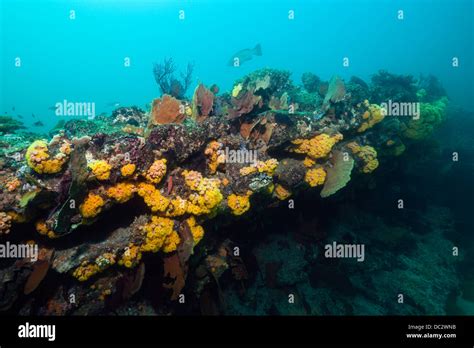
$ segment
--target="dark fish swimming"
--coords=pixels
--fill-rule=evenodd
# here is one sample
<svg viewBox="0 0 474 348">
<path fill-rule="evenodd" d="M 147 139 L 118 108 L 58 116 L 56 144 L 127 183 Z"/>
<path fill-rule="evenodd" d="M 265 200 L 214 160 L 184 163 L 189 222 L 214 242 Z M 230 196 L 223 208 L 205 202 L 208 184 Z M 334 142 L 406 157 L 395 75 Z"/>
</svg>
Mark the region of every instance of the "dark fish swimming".
<svg viewBox="0 0 474 348">
<path fill-rule="evenodd" d="M 48 110 L 56 111 L 56 106 L 51 106 L 47 108 L 49 109 Z"/>
<path fill-rule="evenodd" d="M 33 126 L 38 127 L 42 127 L 45 125 L 40 121 L 36 121 L 38 122 L 33 123 Z"/>
<path fill-rule="evenodd" d="M 228 63 L 229 66 L 240 66 L 243 62 L 251 60 L 254 56 L 262 56 L 262 52 L 261 45 L 257 44 L 254 48 L 250 49 L 244 49 L 237 52 L 232 56 Z"/>
</svg>

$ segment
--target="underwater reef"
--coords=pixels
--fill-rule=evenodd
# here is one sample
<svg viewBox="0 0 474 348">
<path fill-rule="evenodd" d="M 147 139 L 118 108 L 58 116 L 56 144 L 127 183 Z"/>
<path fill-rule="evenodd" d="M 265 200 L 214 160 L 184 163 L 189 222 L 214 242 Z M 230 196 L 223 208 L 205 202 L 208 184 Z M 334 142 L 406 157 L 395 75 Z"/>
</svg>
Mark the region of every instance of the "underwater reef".
<svg viewBox="0 0 474 348">
<path fill-rule="evenodd" d="M 386 169 L 407 152 L 415 151 L 418 143 L 430 138 L 447 117 L 448 98 L 436 78 L 403 76 L 380 70 L 368 83 L 355 76 L 347 82 L 336 76 L 325 82 L 312 72 L 303 74 L 301 86 L 293 82 L 288 71 L 261 69 L 239 79 L 230 91 L 220 92 L 216 85 L 198 84 L 189 99 L 185 97 L 194 67 L 190 64 L 179 82 L 171 59 L 155 65 L 153 73 L 162 95 L 151 102 L 149 111 L 134 106 L 117 108 L 111 115 L 101 115 L 92 120 L 70 120 L 55 127 L 46 138 L 22 132 L 20 123 L 5 117 L 0 119 L 2 138 L 0 149 L 0 241 L 39 245 L 38 259 L 2 260 L 0 264 L 0 311 L 26 315 L 79 315 L 260 314 L 443 314 L 445 301 L 459 282 L 451 260 L 437 254 L 443 240 L 440 217 L 448 214 L 433 206 L 429 216 L 437 227 L 423 237 L 380 221 L 378 225 L 360 209 L 347 205 L 345 211 L 355 219 L 327 229 L 319 228 L 321 213 L 328 222 L 342 214 L 318 208 L 336 202 L 344 206 L 340 196 L 352 185 L 369 185 L 375 172 Z M 335 272 L 321 259 L 321 240 L 366 238 L 379 251 L 364 264 L 364 271 L 344 264 Z M 291 230 L 268 241 L 265 236 L 249 236 L 250 225 L 259 225 L 257 216 L 268 217 L 269 211 L 289 209 L 303 197 L 316 208 L 286 224 L 299 236 L 295 239 Z M 414 302 L 401 310 L 378 295 L 387 291 L 397 293 L 391 284 L 404 282 L 403 272 L 410 272 L 407 296 Z M 383 103 L 418 103 L 419 115 L 403 116 Z M 272 299 L 296 290 L 299 304 L 288 309 L 288 302 L 272 303 Z M 392 251 L 399 242 L 413 245 L 409 253 Z M 333 298 L 328 284 L 341 292 L 340 298 Z M 256 238 L 265 241 L 259 244 L 245 245 Z M 220 292 L 225 292 L 225 310 Z M 361 232 L 351 231 L 357 225 Z M 424 291 L 435 294 L 427 297 Z"/>
</svg>

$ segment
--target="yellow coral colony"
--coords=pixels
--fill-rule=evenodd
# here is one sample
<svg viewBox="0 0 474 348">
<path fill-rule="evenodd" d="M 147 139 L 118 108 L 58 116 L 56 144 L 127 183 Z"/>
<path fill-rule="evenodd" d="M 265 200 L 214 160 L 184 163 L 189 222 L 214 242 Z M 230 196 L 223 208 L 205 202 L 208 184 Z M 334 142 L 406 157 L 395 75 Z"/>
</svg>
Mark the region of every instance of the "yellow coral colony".
<svg viewBox="0 0 474 348">
<path fill-rule="evenodd" d="M 379 106 L 375 104 L 370 104 L 367 111 L 365 111 L 362 117 L 364 121 L 362 122 L 357 131 L 360 132 L 358 133 L 363 132 L 372 127 L 383 120 L 385 116 L 385 112 L 382 107 Z"/>
<path fill-rule="evenodd" d="M 66 162 L 71 151 L 70 145 L 68 142 L 64 141 L 61 146 L 58 153 L 53 157 L 51 158 L 48 147 L 48 144 L 43 140 L 36 140 L 29 146 L 26 152 L 26 158 L 28 166 L 36 172 L 40 174 L 53 174 L 57 173 L 61 171 L 62 167 Z"/>
<path fill-rule="evenodd" d="M 258 161 L 254 164 L 250 166 L 244 167 L 240 169 L 240 175 L 244 176 L 252 174 L 257 172 L 261 173 L 265 173 L 269 175 L 270 176 L 272 176 L 274 172 L 278 165 L 278 161 L 275 159 L 270 159 L 266 161 Z"/>
<path fill-rule="evenodd" d="M 92 218 L 98 215 L 101 211 L 102 207 L 105 203 L 101 196 L 98 195 L 90 192 L 86 198 L 80 208 L 81 215 L 85 218 Z"/>
<path fill-rule="evenodd" d="M 95 259 L 94 263 L 89 263 L 86 261 L 82 262 L 81 265 L 74 270 L 73 275 L 76 278 L 80 281 L 85 281 L 94 275 L 103 271 L 114 264 L 115 264 L 116 260 L 115 259 L 115 255 L 111 253 L 104 253 Z"/>
<path fill-rule="evenodd" d="M 240 195 L 232 194 L 227 197 L 228 205 L 234 215 L 241 215 L 250 209 L 250 203 L 249 199 L 250 195 L 249 193 L 245 195 Z"/>
<path fill-rule="evenodd" d="M 310 139 L 297 139 L 292 142 L 295 145 L 297 145 L 292 151 L 296 153 L 306 154 L 309 158 L 304 165 L 308 165 L 312 159 L 313 160 L 326 157 L 330 152 L 333 146 L 338 142 L 343 139 L 343 135 L 338 133 L 332 136 L 325 134 L 320 134 Z"/>
<path fill-rule="evenodd" d="M 118 183 L 114 186 L 108 188 L 106 192 L 108 197 L 112 198 L 118 202 L 123 203 L 127 201 L 132 198 L 136 190 L 134 184 L 130 183 L 122 182 L 124 183 Z"/>
<path fill-rule="evenodd" d="M 161 159 L 159 160 L 155 160 L 148 170 L 145 174 L 145 177 L 150 183 L 157 184 L 162 180 L 166 173 L 167 167 L 166 165 L 167 161 L 166 159 Z"/>
<path fill-rule="evenodd" d="M 37 231 L 39 234 L 47 236 L 49 238 L 56 238 L 57 236 L 53 231 L 49 229 L 44 220 L 40 220 L 35 223 L 35 227 Z"/>
<path fill-rule="evenodd" d="M 363 173 L 370 173 L 378 167 L 379 163 L 377 159 L 377 154 L 376 150 L 372 147 L 367 145 L 361 146 L 355 142 L 351 142 L 346 145 L 355 155 L 361 159 L 364 163 L 362 170 Z"/>
<path fill-rule="evenodd" d="M 274 189 L 274 192 L 276 196 L 279 200 L 284 200 L 291 196 L 291 192 L 283 186 L 277 183 Z"/>
<path fill-rule="evenodd" d="M 187 212 L 190 214 L 199 215 L 211 213 L 218 205 L 222 201 L 223 197 L 219 189 L 220 184 L 220 180 L 218 179 L 203 178 L 199 172 L 185 170 L 182 174 L 185 180 L 186 185 L 194 192 L 188 196 Z"/>
<path fill-rule="evenodd" d="M 162 217 L 152 216 L 151 221 L 143 226 L 143 231 L 146 233 L 145 242 L 141 247 L 141 251 L 148 252 L 158 252 L 161 248 L 165 252 L 171 252 L 175 250 L 180 241 L 179 235 L 177 233 L 174 229 L 174 221 L 168 218 Z"/>
<path fill-rule="evenodd" d="M 321 167 L 318 168 L 310 169 L 306 172 L 305 179 L 305 181 L 312 187 L 318 186 L 324 184 L 326 178 L 326 174 L 325 170 Z"/>
<path fill-rule="evenodd" d="M 140 247 L 131 243 L 130 243 L 123 253 L 122 257 L 119 259 L 118 264 L 130 268 L 134 267 L 138 264 L 142 257 L 142 254 L 140 250 Z"/>
<path fill-rule="evenodd" d="M 190 229 L 191 233 L 193 237 L 194 245 L 196 245 L 200 242 L 204 235 L 204 231 L 203 227 L 197 224 L 194 216 L 192 216 L 186 220 Z"/>
<path fill-rule="evenodd" d="M 139 183 L 137 193 L 143 198 L 145 203 L 149 206 L 152 212 L 163 212 L 167 209 L 169 204 L 170 204 L 170 200 L 161 194 L 159 190 L 155 188 L 152 184 L 144 183 Z"/>
<path fill-rule="evenodd" d="M 210 173 L 213 174 L 216 172 L 219 165 L 225 163 L 225 155 L 222 151 L 221 153 L 222 144 L 216 141 L 211 141 L 207 146 L 205 150 L 205 154 L 208 159 L 208 165 Z"/>
<path fill-rule="evenodd" d="M 112 166 L 104 160 L 95 160 L 88 164 L 89 170 L 90 168 L 92 172 L 95 177 L 99 180 L 108 180 L 110 176 L 110 172 L 112 168 Z"/>
<path fill-rule="evenodd" d="M 125 164 L 125 165 L 121 167 L 121 175 L 124 177 L 129 177 L 134 174 L 136 167 L 136 165 L 131 163 L 127 164 Z"/>
<path fill-rule="evenodd" d="M 239 94 L 243 87 L 243 86 L 240 82 L 240 84 L 235 85 L 232 91 L 232 97 L 236 98 Z"/>
</svg>

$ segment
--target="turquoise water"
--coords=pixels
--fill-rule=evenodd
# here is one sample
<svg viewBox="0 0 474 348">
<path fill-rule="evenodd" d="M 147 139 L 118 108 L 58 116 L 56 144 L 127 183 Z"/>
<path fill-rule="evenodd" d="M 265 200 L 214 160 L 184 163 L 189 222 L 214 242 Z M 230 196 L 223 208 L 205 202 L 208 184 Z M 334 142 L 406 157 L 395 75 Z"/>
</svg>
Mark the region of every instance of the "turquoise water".
<svg viewBox="0 0 474 348">
<path fill-rule="evenodd" d="M 171 56 L 179 69 L 183 70 L 189 61 L 195 64 L 193 86 L 200 81 L 208 85 L 215 83 L 223 90 L 229 90 L 236 79 L 256 69 L 266 66 L 290 70 L 296 82 L 304 71 L 314 72 L 326 80 L 336 73 L 347 79 L 354 74 L 364 79 L 381 69 L 403 74 L 434 74 L 439 78 L 454 104 L 472 111 L 473 81 L 473 26 L 472 22 L 473 4 L 472 0 L 436 1 L 369 1 L 365 0 L 343 1 L 267 1 L 216 1 L 206 0 L 184 1 L 49 1 L 1 0 L 0 23 L 1 36 L 0 75 L 1 87 L 0 114 L 21 115 L 27 127 L 39 119 L 45 124 L 44 131 L 53 126 L 60 120 L 49 107 L 62 100 L 96 102 L 96 113 L 111 112 L 115 104 L 144 106 L 160 94 L 152 73 L 152 64 Z M 238 68 L 226 65 L 234 53 L 242 49 L 254 47 L 257 43 L 261 43 L 263 55 L 244 63 Z M 459 58 L 459 66 L 453 69 L 452 58 Z M 349 58 L 349 67 L 342 66 L 344 57 Z M 21 58 L 21 67 L 15 67 L 15 58 Z M 288 18 L 291 9 L 295 12 L 293 21 Z M 130 67 L 123 66 L 127 56 L 130 60 Z M 399 10 L 403 10 L 403 20 L 398 19 Z M 75 19 L 70 19 L 71 11 L 75 11 Z"/>
</svg>

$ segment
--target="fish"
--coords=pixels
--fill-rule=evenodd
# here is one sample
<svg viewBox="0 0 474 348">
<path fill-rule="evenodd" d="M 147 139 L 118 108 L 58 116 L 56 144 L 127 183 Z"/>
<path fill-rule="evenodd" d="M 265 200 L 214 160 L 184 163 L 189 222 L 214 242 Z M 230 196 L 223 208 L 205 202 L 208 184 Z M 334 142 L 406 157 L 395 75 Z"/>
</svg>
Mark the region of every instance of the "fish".
<svg viewBox="0 0 474 348">
<path fill-rule="evenodd" d="M 38 122 L 33 123 L 33 126 L 38 127 L 42 127 L 45 125 L 40 121 L 36 121 Z"/>
<path fill-rule="evenodd" d="M 13 106 L 12 109 L 12 111 L 15 111 L 15 106 Z"/>
<path fill-rule="evenodd" d="M 35 114 L 32 114 L 32 117 L 35 118 L 36 118 Z"/>
<path fill-rule="evenodd" d="M 262 45 L 258 44 L 252 49 L 244 49 L 239 51 L 235 53 L 229 61 L 228 64 L 230 66 L 239 66 L 243 63 L 250 60 L 255 56 L 262 56 L 262 51 L 261 46 Z"/>
<path fill-rule="evenodd" d="M 48 110 L 56 111 L 56 106 L 51 106 L 47 108 L 49 109 Z"/>
<path fill-rule="evenodd" d="M 23 119 L 23 116 L 21 115 L 17 115 L 18 118 Z"/>
<path fill-rule="evenodd" d="M 120 103 L 118 102 L 109 102 L 111 103 L 107 103 L 106 106 L 111 106 L 116 107 L 120 106 Z"/>
</svg>

